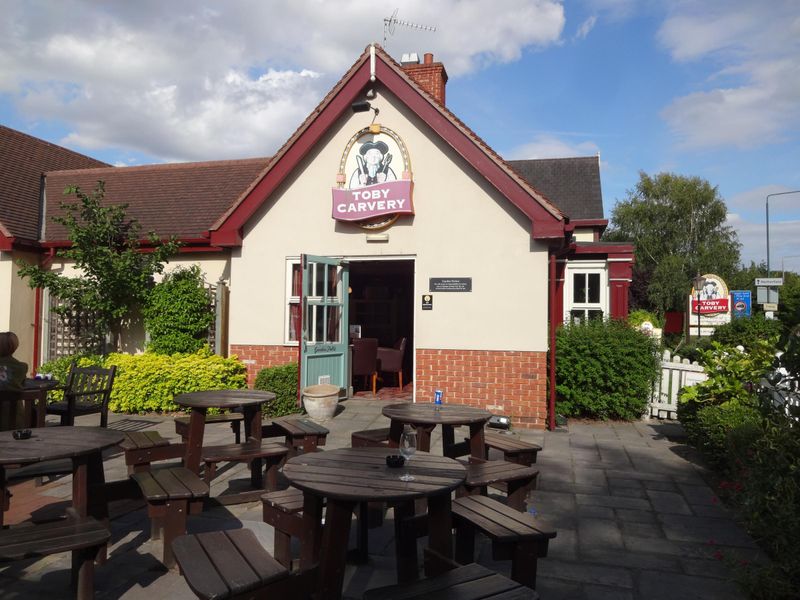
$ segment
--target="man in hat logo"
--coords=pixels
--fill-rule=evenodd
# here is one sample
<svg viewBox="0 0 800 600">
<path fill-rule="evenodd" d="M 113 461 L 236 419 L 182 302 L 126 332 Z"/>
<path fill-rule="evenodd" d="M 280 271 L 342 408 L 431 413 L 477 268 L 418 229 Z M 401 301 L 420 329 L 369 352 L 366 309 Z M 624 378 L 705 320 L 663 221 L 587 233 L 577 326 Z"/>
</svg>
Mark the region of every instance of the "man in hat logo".
<svg viewBox="0 0 800 600">
<path fill-rule="evenodd" d="M 396 176 L 390 165 L 392 160 L 392 156 L 386 143 L 382 141 L 367 141 L 361 145 L 356 159 L 358 166 L 351 178 L 350 189 L 396 180 Z"/>
</svg>

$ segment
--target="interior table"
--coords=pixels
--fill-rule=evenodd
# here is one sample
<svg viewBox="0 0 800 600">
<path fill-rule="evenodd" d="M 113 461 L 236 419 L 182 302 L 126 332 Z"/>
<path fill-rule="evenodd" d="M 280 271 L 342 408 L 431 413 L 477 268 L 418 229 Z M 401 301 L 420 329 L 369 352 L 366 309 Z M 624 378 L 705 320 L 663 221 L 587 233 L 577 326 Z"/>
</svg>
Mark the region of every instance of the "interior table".
<svg viewBox="0 0 800 600">
<path fill-rule="evenodd" d="M 398 447 L 405 424 L 415 426 L 417 433 L 417 448 L 429 453 L 431 433 L 436 426 L 442 426 L 443 448 L 445 456 L 453 457 L 468 454 L 476 458 L 485 459 L 484 427 L 492 415 L 488 410 L 458 404 L 408 403 L 398 403 L 385 406 L 382 410 L 382 414 L 391 419 L 389 442 L 390 447 Z M 455 444 L 454 429 L 458 426 L 469 426 L 469 438 L 466 444 Z"/>
<path fill-rule="evenodd" d="M 462 464 L 449 458 L 418 452 L 401 468 L 388 468 L 385 457 L 395 451 L 385 448 L 343 448 L 330 451 L 300 455 L 289 460 L 283 468 L 284 476 L 296 487 L 304 491 L 304 517 L 312 531 L 317 531 L 323 499 L 327 501 L 322 537 L 301 547 L 301 569 L 309 568 L 319 560 L 318 599 L 340 599 L 342 594 L 346 555 L 352 513 L 357 504 L 374 501 L 392 503 L 395 507 L 395 520 L 398 580 L 402 582 L 417 579 L 416 537 L 414 526 L 405 520 L 414 516 L 414 500 L 427 498 L 429 546 L 444 556 L 452 557 L 451 492 L 465 481 L 466 469 Z M 413 475 L 414 481 L 401 481 L 402 474 Z"/>
<path fill-rule="evenodd" d="M 51 460 L 68 458 L 72 460 L 72 499 L 73 509 L 80 517 L 89 515 L 102 520 L 107 518 L 107 507 L 104 487 L 105 483 L 102 460 L 102 450 L 119 444 L 124 438 L 124 433 L 99 427 L 63 426 L 33 429 L 30 439 L 14 440 L 12 431 L 0 432 L 0 499 L 6 492 L 6 468 L 23 466 Z M 0 512 L 0 527 L 2 524 L 2 512 Z"/>
<path fill-rule="evenodd" d="M 262 422 L 261 406 L 264 402 L 275 400 L 276 394 L 267 391 L 247 389 L 225 389 L 186 393 L 178 395 L 174 398 L 175 403 L 191 409 L 188 437 L 185 460 L 185 467 L 199 475 L 206 414 L 209 408 L 232 409 L 241 408 L 244 416 L 245 438 L 261 441 L 262 437 Z M 260 461 L 252 461 L 251 466 L 251 480 L 255 482 L 259 478 L 253 470 L 261 468 Z M 241 499 L 246 500 L 243 495 Z"/>
</svg>

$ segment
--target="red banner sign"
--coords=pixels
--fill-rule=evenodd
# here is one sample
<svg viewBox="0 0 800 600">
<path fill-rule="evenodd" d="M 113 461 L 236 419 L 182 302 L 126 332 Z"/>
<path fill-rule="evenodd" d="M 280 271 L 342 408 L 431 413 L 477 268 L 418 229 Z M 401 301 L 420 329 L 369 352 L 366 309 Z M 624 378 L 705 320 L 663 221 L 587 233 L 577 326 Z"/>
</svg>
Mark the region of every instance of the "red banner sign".
<svg viewBox="0 0 800 600">
<path fill-rule="evenodd" d="M 332 217 L 337 220 L 346 221 L 359 221 L 385 215 L 404 214 L 414 214 L 412 199 L 412 180 L 394 180 L 353 189 L 344 189 L 332 188 Z"/>
<path fill-rule="evenodd" d="M 712 299 L 702 300 L 692 299 L 692 313 L 697 314 L 698 312 L 702 315 L 720 313 L 724 313 L 729 311 L 729 298 L 720 298 L 718 299 Z"/>
</svg>

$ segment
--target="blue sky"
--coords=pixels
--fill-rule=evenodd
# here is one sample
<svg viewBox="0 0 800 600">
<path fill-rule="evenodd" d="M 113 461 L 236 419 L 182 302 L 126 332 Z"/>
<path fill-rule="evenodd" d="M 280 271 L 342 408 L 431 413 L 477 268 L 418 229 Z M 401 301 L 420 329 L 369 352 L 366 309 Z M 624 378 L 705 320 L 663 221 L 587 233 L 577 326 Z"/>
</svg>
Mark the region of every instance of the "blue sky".
<svg viewBox="0 0 800 600">
<path fill-rule="evenodd" d="M 386 41 L 387 50 L 398 59 L 403 52 L 433 52 L 448 70 L 447 105 L 506 159 L 600 154 L 606 216 L 636 183 L 640 169 L 652 175 L 661 171 L 704 177 L 717 186 L 729 209 L 729 222 L 739 234 L 744 262 L 765 260 L 765 195 L 800 188 L 800 1 L 684 0 L 665 2 L 645 0 L 539 0 L 359 2 L 277 2 L 189 0 L 122 2 L 0 0 L 0 123 L 119 165 L 263 156 L 274 152 L 371 41 L 383 42 L 383 19 L 398 9 L 398 18 L 438 27 L 435 33 L 417 31 L 398 25 Z M 800 272 L 800 193 L 770 199 L 771 263 L 776 270 L 785 256 L 786 267 Z"/>
</svg>

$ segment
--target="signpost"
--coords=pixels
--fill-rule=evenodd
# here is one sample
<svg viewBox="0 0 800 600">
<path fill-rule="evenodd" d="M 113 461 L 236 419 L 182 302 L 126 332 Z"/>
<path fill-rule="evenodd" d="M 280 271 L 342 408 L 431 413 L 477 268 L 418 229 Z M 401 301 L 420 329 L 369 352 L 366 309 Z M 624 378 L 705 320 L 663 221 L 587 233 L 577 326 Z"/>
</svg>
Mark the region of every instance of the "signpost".
<svg viewBox="0 0 800 600">
<path fill-rule="evenodd" d="M 783 280 L 782 276 L 777 278 L 755 278 L 755 285 L 758 286 L 770 287 L 783 286 Z"/>
</svg>

